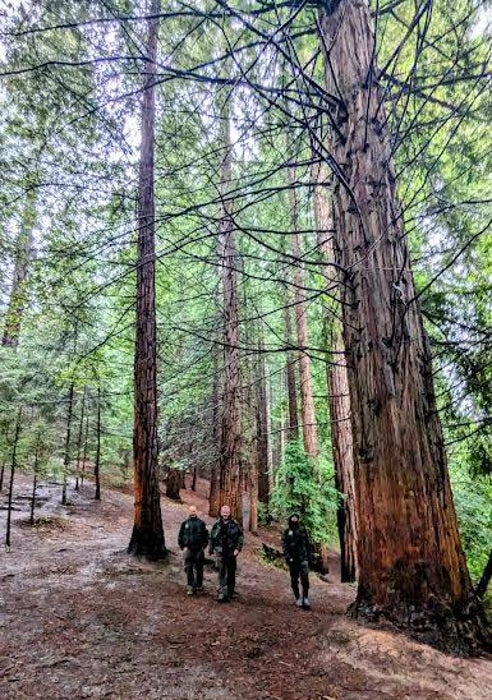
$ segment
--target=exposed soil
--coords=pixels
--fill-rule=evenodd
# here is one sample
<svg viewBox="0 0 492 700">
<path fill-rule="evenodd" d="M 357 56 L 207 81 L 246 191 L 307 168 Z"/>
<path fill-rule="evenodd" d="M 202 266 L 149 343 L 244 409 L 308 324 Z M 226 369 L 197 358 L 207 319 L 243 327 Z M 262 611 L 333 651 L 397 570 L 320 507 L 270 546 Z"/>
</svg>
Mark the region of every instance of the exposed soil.
<svg viewBox="0 0 492 700">
<path fill-rule="evenodd" d="M 71 493 L 72 506 L 59 506 L 60 487 L 52 484 L 40 487 L 36 527 L 27 525 L 29 480 L 21 475 L 17 481 L 11 552 L 0 553 L 0 697 L 18 700 L 37 698 L 52 700 L 87 698 L 202 700 L 340 700 L 410 699 L 415 700 L 486 700 L 492 696 L 492 658 L 467 660 L 451 657 L 392 632 L 368 629 L 347 619 L 343 613 L 355 594 L 352 586 L 336 583 L 335 568 L 326 582 L 312 575 L 311 612 L 295 608 L 286 572 L 263 562 L 257 553 L 262 540 L 278 546 L 276 532 L 262 532 L 260 539 L 249 535 L 238 566 L 238 599 L 225 605 L 215 602 L 215 573 L 207 568 L 204 594 L 186 598 L 180 554 L 176 544 L 178 525 L 186 515 L 186 506 L 162 500 L 167 546 L 172 550 L 166 563 L 150 563 L 126 555 L 132 524 L 132 496 L 107 489 L 100 503 L 94 501 L 90 483 L 80 493 Z M 199 494 L 183 491 L 183 500 L 206 512 L 206 500 Z M 0 510 L 0 532 L 3 540 L 6 512 Z"/>
</svg>

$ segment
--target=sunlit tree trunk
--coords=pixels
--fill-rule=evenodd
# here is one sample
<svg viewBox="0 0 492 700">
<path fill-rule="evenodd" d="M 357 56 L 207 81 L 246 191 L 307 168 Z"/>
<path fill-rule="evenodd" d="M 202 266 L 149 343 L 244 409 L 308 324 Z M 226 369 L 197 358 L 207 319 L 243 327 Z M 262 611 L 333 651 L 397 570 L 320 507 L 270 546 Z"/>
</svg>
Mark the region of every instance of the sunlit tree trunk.
<svg viewBox="0 0 492 700">
<path fill-rule="evenodd" d="M 157 411 L 157 377 L 155 275 L 155 224 L 154 177 L 155 89 L 159 0 L 151 0 L 147 50 L 148 61 L 145 65 L 145 83 L 142 95 L 142 121 L 138 202 L 137 286 L 136 299 L 136 332 L 134 374 L 134 525 L 129 547 L 129 553 L 155 558 L 163 557 L 166 553 L 157 474 L 158 466 Z"/>
<path fill-rule="evenodd" d="M 331 435 L 336 487 L 343 497 L 337 509 L 337 523 L 340 543 L 341 563 L 341 582 L 355 581 L 357 577 L 357 526 L 356 517 L 353 446 L 348 379 L 341 324 L 338 317 L 340 306 L 330 301 L 333 313 L 331 317 L 325 319 L 325 324 L 330 325 L 334 352 L 333 362 L 327 366 L 327 381 L 331 426 Z M 318 244 L 320 251 L 327 262 L 327 266 L 323 268 L 327 293 L 333 294 L 341 294 L 336 267 L 329 264 L 335 261 L 333 241 L 334 235 L 330 201 L 331 197 L 330 179 L 325 168 L 318 163 L 312 167 L 313 184 L 314 210 Z"/>
<path fill-rule="evenodd" d="M 402 208 L 396 196 L 396 185 L 382 91 L 375 85 L 374 40 L 370 12 L 366 0 L 344 0 L 326 5 L 320 11 L 321 41 L 325 54 L 327 90 L 341 101 L 337 114 L 329 105 L 337 126 L 329 146 L 340 170 L 334 186 L 334 220 L 340 264 L 346 273 L 343 280 L 343 314 L 355 457 L 354 469 L 359 533 L 359 586 L 353 614 L 373 620 L 385 617 L 425 641 L 466 654 L 483 633 L 480 605 L 474 595 L 460 542 L 446 462 L 441 426 L 436 408 L 430 352 L 417 302 L 402 219 Z"/>
</svg>

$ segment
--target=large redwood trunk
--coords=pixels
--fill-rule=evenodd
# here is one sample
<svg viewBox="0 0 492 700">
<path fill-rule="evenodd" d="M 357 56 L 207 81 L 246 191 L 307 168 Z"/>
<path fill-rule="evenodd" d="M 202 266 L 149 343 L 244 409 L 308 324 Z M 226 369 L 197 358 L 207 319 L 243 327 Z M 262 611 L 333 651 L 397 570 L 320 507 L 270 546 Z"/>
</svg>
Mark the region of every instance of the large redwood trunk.
<svg viewBox="0 0 492 700">
<path fill-rule="evenodd" d="M 327 366 L 327 384 L 329 401 L 332 449 L 335 472 L 335 485 L 338 491 L 343 494 L 343 499 L 339 504 L 337 510 L 337 524 L 340 542 L 341 564 L 341 582 L 351 582 L 357 580 L 357 525 L 356 518 L 353 445 L 348 379 L 341 324 L 337 316 L 339 307 L 332 301 L 332 317 L 324 320 L 331 326 L 332 334 L 331 345 L 334 351 L 334 362 Z M 330 203 L 331 197 L 330 180 L 326 169 L 317 163 L 312 170 L 314 189 L 314 211 L 318 245 L 323 256 L 327 263 L 333 263 L 335 259 L 333 241 L 333 222 Z M 328 265 L 323 269 L 327 291 L 340 292 L 336 267 Z"/>
<path fill-rule="evenodd" d="M 232 200 L 230 195 L 232 171 L 232 150 L 230 132 L 230 121 L 228 102 L 224 102 L 220 115 L 222 136 L 221 186 L 222 210 L 219 235 L 220 239 L 222 279 L 224 339 L 224 371 L 223 394 L 221 405 L 221 422 L 217 503 L 218 507 L 226 503 L 230 506 L 233 517 L 242 522 L 242 511 L 240 473 L 241 418 L 240 411 L 240 369 L 237 277 L 238 254 L 236 249 L 234 224 L 232 213 Z"/>
<path fill-rule="evenodd" d="M 457 652 L 470 653 L 478 639 L 484 639 L 481 609 L 473 592 L 458 532 L 439 417 L 436 408 L 430 354 L 415 293 L 406 240 L 402 226 L 402 210 L 396 195 L 395 178 L 381 90 L 374 86 L 374 40 L 367 0 L 342 0 L 320 9 L 321 38 L 326 60 L 327 90 L 341 100 L 338 113 L 333 114 L 339 129 L 329 146 L 340 170 L 334 189 L 335 225 L 340 264 L 345 271 L 343 291 L 344 339 L 347 357 L 355 459 L 355 480 L 359 535 L 359 586 L 353 614 L 373 620 L 385 617 L 425 641 Z"/>
<path fill-rule="evenodd" d="M 160 495 L 157 477 L 158 463 L 157 418 L 155 274 L 155 217 L 154 194 L 154 136 L 155 114 L 155 85 L 157 46 L 158 14 L 160 10 L 160 0 L 151 0 L 147 54 L 149 61 L 145 65 L 146 78 L 142 98 L 142 135 L 140 159 L 138 206 L 137 303 L 136 334 L 134 372 L 134 435 L 133 439 L 134 455 L 134 525 L 129 547 L 129 553 L 155 558 L 162 558 L 166 553 L 160 503 Z"/>
</svg>

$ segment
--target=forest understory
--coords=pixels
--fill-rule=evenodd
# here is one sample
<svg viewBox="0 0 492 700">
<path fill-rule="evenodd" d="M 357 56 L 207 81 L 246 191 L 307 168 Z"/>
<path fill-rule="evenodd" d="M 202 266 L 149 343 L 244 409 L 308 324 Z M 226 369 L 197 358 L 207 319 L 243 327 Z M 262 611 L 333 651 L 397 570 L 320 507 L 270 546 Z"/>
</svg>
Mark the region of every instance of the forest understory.
<svg viewBox="0 0 492 700">
<path fill-rule="evenodd" d="M 294 606 L 287 572 L 264 562 L 259 554 L 261 541 L 278 547 L 276 529 L 260 530 L 258 538 L 248 534 L 238 567 L 238 599 L 222 606 L 215 601 L 216 575 L 207 565 L 203 595 L 187 598 L 180 553 L 176 543 L 178 527 L 187 514 L 187 505 L 196 504 L 202 514 L 207 512 L 206 481 L 200 479 L 197 491 L 182 490 L 182 505 L 162 498 L 162 509 L 170 555 L 166 562 L 152 563 L 126 554 L 134 503 L 131 494 L 107 489 L 101 502 L 94 501 L 92 484 L 84 485 L 78 493 L 70 490 L 68 506 L 59 505 L 59 485 L 43 483 L 39 488 L 36 526 L 28 525 L 30 478 L 19 474 L 15 490 L 11 549 L 0 554 L 0 697 L 14 700 L 82 698 L 154 699 L 247 700 L 352 700 L 397 699 L 486 700 L 492 685 L 492 658 L 485 655 L 477 659 L 463 659 L 446 655 L 390 631 L 369 629 L 346 618 L 344 612 L 356 593 L 352 585 L 338 583 L 337 556 L 332 552 L 331 571 L 325 580 L 312 573 L 312 611 L 300 611 Z M 6 510 L 2 502 L 1 527 L 5 527 Z M 209 526 L 213 520 L 203 515 Z"/>
</svg>

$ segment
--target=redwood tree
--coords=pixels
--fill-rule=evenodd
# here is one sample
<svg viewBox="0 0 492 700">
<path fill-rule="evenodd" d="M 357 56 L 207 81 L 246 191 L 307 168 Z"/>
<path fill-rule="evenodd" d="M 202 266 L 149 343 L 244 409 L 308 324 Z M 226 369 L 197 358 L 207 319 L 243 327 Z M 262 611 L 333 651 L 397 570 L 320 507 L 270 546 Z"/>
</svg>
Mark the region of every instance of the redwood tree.
<svg viewBox="0 0 492 700">
<path fill-rule="evenodd" d="M 373 81 L 377 74 L 371 16 L 366 0 L 344 0 L 320 5 L 320 38 L 325 57 L 327 90 L 338 99 L 339 108 L 330 107 L 335 126 L 329 146 L 338 168 L 334 191 L 334 222 L 339 262 L 344 271 L 342 302 L 355 457 L 355 480 L 359 534 L 359 586 L 353 614 L 371 620 L 384 618 L 439 647 L 468 654 L 485 635 L 480 604 L 474 595 L 459 536 L 447 467 L 440 420 L 436 408 L 430 352 L 416 296 L 402 220 L 402 208 L 397 197 L 390 142 L 381 88 Z"/>
<path fill-rule="evenodd" d="M 155 277 L 155 228 L 154 173 L 155 93 L 158 20 L 161 0 L 152 0 L 148 25 L 147 61 L 145 65 L 145 82 L 142 95 L 142 117 L 138 201 L 137 283 L 136 302 L 136 331 L 134 373 L 134 525 L 129 547 L 129 553 L 155 558 L 165 557 L 166 552 L 160 502 L 160 495 L 157 475 L 158 463 L 157 414 L 157 376 Z"/>
</svg>

